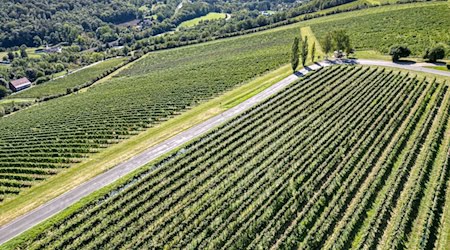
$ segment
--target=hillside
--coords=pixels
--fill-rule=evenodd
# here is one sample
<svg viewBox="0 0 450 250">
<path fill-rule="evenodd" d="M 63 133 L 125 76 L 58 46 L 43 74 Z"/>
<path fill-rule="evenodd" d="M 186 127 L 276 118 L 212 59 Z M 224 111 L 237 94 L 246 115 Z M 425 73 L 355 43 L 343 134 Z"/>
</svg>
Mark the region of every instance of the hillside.
<svg viewBox="0 0 450 250">
<path fill-rule="evenodd" d="M 411 201 L 425 203 L 419 212 L 443 206 L 442 202 L 435 204 L 433 196 L 445 190 L 446 170 L 448 166 L 449 134 L 450 99 L 448 85 L 389 70 L 364 67 L 333 67 L 321 70 L 290 86 L 271 98 L 186 146 L 160 162 L 149 166 L 131 180 L 79 208 L 74 212 L 18 247 L 23 249 L 54 248 L 78 249 L 148 247 L 152 248 L 169 247 L 177 248 L 228 249 L 260 248 L 264 249 L 305 248 L 311 249 L 325 248 L 344 249 L 352 245 L 362 247 L 378 246 L 388 249 L 408 245 L 415 250 L 419 247 L 413 238 L 407 241 L 412 228 L 419 227 L 420 244 L 432 247 L 435 243 L 437 212 L 425 214 L 413 225 L 418 209 Z"/>
<path fill-rule="evenodd" d="M 425 16 L 410 14 L 419 11 L 434 11 L 440 8 L 442 15 L 450 13 L 446 3 L 416 4 L 380 7 L 351 13 L 345 13 L 311 20 L 251 35 L 194 46 L 158 52 L 149 54 L 124 71 L 117 77 L 86 92 L 44 103 L 0 120 L 0 128 L 5 132 L 0 135 L 0 169 L 2 170 L 0 182 L 0 200 L 10 199 L 53 176 L 85 161 L 94 154 L 135 135 L 199 104 L 263 73 L 277 68 L 288 63 L 290 46 L 294 36 L 299 35 L 299 28 L 314 41 L 314 34 L 309 27 L 327 27 L 333 23 L 346 21 L 368 16 L 371 20 L 394 11 L 401 11 L 403 15 L 396 15 L 392 18 L 406 22 L 423 22 L 439 31 L 443 24 L 435 24 Z M 22 94 L 51 90 L 52 84 L 47 84 L 31 89 Z M 384 29 L 384 35 L 391 35 L 400 31 L 393 29 Z M 377 49 L 378 43 L 366 43 L 369 48 Z M 429 45 L 423 38 L 418 45 L 425 47 Z M 352 37 L 358 33 L 351 30 L 352 41 L 359 42 Z M 441 37 L 445 38 L 446 32 L 440 31 Z M 418 33 L 417 36 L 425 36 L 427 33 Z"/>
<path fill-rule="evenodd" d="M 150 54 L 122 73 L 120 78 L 111 80 L 106 84 L 99 85 L 86 92 L 42 104 L 0 119 L 0 129 L 4 132 L 0 136 L 0 169 L 2 170 L 0 182 L 0 201 L 18 194 L 22 191 L 84 160 L 89 156 L 174 116 L 243 82 L 267 71 L 272 70 L 287 62 L 289 41 L 293 34 L 291 30 L 283 30 L 275 38 L 268 33 L 222 42 Z M 35 96 L 47 89 L 42 85 L 24 92 L 23 96 Z M 240 50 L 240 54 L 231 53 Z"/>
<path fill-rule="evenodd" d="M 450 8 L 443 3 L 432 6 L 422 5 L 424 6 L 411 9 L 397 9 L 394 7 L 389 11 L 376 13 L 354 17 L 351 22 L 345 19 L 330 21 L 311 25 L 311 27 L 319 39 L 323 39 L 327 31 L 331 30 L 344 29 L 349 32 L 356 50 L 363 50 L 370 49 L 378 51 L 384 54 L 388 54 L 390 47 L 396 44 L 403 44 L 409 47 L 415 56 L 422 56 L 427 48 L 431 45 L 441 43 L 446 44 L 450 49 L 450 33 L 446 32 L 450 26 Z"/>
<path fill-rule="evenodd" d="M 160 20 L 172 27 L 201 13 L 235 11 L 238 5 L 249 8 L 227 19 L 205 22 L 138 43 L 134 40 L 115 52 L 120 57 L 101 52 L 90 52 L 100 59 L 106 54 L 115 58 L 97 63 L 66 77 L 38 85 L 0 100 L 0 107 L 34 104 L 0 119 L 0 226 L 79 186 L 89 185 L 89 180 L 134 159 L 134 166 L 70 202 L 58 205 L 68 209 L 3 246 L 7 249 L 127 249 L 132 248 L 249 249 L 444 249 L 450 238 L 450 196 L 448 190 L 448 171 L 450 143 L 450 78 L 445 63 L 449 62 L 448 52 L 438 63 L 424 63 L 423 52 L 440 45 L 445 50 L 450 51 L 450 5 L 446 2 L 429 2 L 392 4 L 336 14 L 321 12 L 312 15 L 306 11 L 324 9 L 319 0 L 304 3 L 286 13 L 284 7 L 297 5 L 291 1 L 279 0 L 267 5 L 258 1 L 182 1 L 152 2 L 130 1 L 126 6 L 140 6 L 138 12 L 152 13 L 158 9 L 173 8 L 169 19 Z M 183 133 L 247 102 L 251 97 L 270 89 L 281 82 L 289 86 L 255 106 L 247 105 L 219 127 L 205 125 L 206 129 L 174 146 L 168 142 Z M 344 34 L 350 54 L 344 59 L 325 61 L 326 35 Z M 353 60 L 348 57 L 392 59 L 388 54 L 392 45 L 403 45 L 411 49 L 412 57 L 402 56 L 399 62 Z M 261 21 L 262 9 L 277 8 L 278 12 L 266 12 L 268 21 L 292 14 L 299 22 L 268 23 L 255 29 L 249 28 Z M 189 34 L 201 34 L 205 29 L 209 31 L 201 41 L 185 39 L 183 46 L 171 40 Z M 155 145 L 162 145 L 163 153 L 153 158 L 138 158 Z M 2 70 L 6 71 L 27 60 L 40 64 L 39 58 L 20 57 Z M 224 36 L 214 27 L 238 27 L 252 19 L 235 34 L 231 31 Z M 107 27 L 131 36 L 133 28 L 112 28 L 116 24 L 103 21 Z M 292 66 L 296 46 L 305 66 Z M 71 54 L 41 56 L 54 62 Z M 337 47 L 337 38 L 332 36 L 330 56 Z M 76 206 L 68 206 L 86 195 Z M 303 40 L 293 46 L 294 37 Z M 359 63 L 380 67 L 355 65 Z"/>
</svg>

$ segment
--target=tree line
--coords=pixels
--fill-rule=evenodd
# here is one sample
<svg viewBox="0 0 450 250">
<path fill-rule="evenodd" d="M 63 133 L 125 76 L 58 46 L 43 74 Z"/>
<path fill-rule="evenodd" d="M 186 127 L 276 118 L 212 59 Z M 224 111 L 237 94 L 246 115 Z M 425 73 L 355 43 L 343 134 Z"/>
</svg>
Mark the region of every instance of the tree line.
<svg viewBox="0 0 450 250">
<path fill-rule="evenodd" d="M 423 56 L 423 59 L 425 59 L 429 62 L 433 63 L 437 62 L 437 61 L 445 58 L 446 54 L 446 50 L 445 46 L 441 44 L 437 44 L 436 46 L 429 48 L 426 49 Z M 395 45 L 390 48 L 389 56 L 390 54 L 393 62 L 399 62 L 401 57 L 402 58 L 409 57 L 411 53 L 411 50 L 405 45 Z"/>
</svg>

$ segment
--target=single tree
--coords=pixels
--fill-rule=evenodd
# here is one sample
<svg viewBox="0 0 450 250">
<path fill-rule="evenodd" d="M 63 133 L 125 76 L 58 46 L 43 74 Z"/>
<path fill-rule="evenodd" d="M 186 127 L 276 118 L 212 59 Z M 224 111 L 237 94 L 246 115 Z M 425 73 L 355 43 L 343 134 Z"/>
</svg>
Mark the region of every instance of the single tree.
<svg viewBox="0 0 450 250">
<path fill-rule="evenodd" d="M 35 81 L 38 77 L 37 73 L 38 74 L 36 69 L 32 68 L 28 68 L 25 70 L 25 74 L 28 79 L 33 82 L 34 81 Z"/>
<path fill-rule="evenodd" d="M 347 35 L 345 30 L 337 30 L 333 32 L 333 39 L 337 50 L 341 51 L 345 51 L 347 46 L 349 46 L 350 42 L 348 41 L 350 40 L 348 35 Z"/>
<path fill-rule="evenodd" d="M 41 46 L 43 41 L 42 40 L 39 36 L 34 36 L 33 41 L 34 45 L 38 47 Z"/>
<path fill-rule="evenodd" d="M 316 49 L 315 45 L 316 47 L 315 42 L 314 40 L 312 47 L 311 54 L 311 59 L 313 63 L 315 60 L 315 55 Z"/>
<path fill-rule="evenodd" d="M 295 72 L 299 64 L 299 38 L 295 37 L 294 40 L 292 47 L 291 56 L 291 64 L 293 72 Z"/>
<path fill-rule="evenodd" d="M 428 59 L 430 63 L 431 62 L 435 62 L 440 59 L 443 59 L 445 56 L 446 52 L 444 46 L 440 45 L 439 45 L 431 49 L 427 49 L 424 56 L 424 59 Z"/>
<path fill-rule="evenodd" d="M 130 48 L 128 46 L 124 46 L 122 50 L 122 52 L 125 56 L 129 56 L 128 55 L 130 52 Z"/>
<path fill-rule="evenodd" d="M 304 41 L 302 41 L 302 48 L 301 53 L 302 65 L 305 66 L 306 66 L 306 63 L 308 55 L 308 38 L 306 35 Z"/>
<path fill-rule="evenodd" d="M 10 94 L 10 90 L 3 86 L 0 86 L 0 99 L 5 97 Z"/>
<path fill-rule="evenodd" d="M 430 51 L 430 49 L 428 48 L 426 48 L 423 58 L 424 59 L 428 59 Z"/>
<path fill-rule="evenodd" d="M 345 52 L 348 58 L 349 54 L 351 54 L 353 52 L 353 48 L 352 48 L 349 36 L 347 34 L 345 41 Z"/>
<path fill-rule="evenodd" d="M 333 38 L 331 33 L 329 31 L 325 36 L 323 42 L 323 48 L 326 56 L 326 58 L 331 51 L 332 51 L 333 45 Z"/>
<path fill-rule="evenodd" d="M 15 57 L 14 53 L 11 51 L 10 50 L 7 54 L 9 61 L 13 61 Z"/>
<path fill-rule="evenodd" d="M 6 79 L 0 77 L 0 86 L 2 86 L 8 88 L 8 81 L 7 83 Z"/>
<path fill-rule="evenodd" d="M 391 55 L 394 62 L 396 62 L 402 57 L 407 57 L 410 55 L 411 51 L 405 46 L 397 45 L 395 45 L 390 48 L 390 52 L 389 55 Z"/>
<path fill-rule="evenodd" d="M 26 53 L 26 48 L 22 48 L 21 46 L 20 50 L 20 54 L 21 58 L 27 58 L 28 56 L 27 51 Z"/>
</svg>

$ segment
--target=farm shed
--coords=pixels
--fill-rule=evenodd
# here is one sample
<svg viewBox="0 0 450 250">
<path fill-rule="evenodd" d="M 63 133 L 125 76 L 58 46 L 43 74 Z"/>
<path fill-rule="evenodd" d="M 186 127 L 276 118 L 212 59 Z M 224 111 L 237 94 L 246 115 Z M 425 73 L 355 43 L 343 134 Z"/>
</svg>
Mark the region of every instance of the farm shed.
<svg viewBox="0 0 450 250">
<path fill-rule="evenodd" d="M 17 92 L 24 89 L 29 88 L 31 86 L 31 82 L 25 77 L 23 78 L 19 78 L 21 79 L 14 80 L 10 82 L 10 89 L 15 92 Z"/>
</svg>

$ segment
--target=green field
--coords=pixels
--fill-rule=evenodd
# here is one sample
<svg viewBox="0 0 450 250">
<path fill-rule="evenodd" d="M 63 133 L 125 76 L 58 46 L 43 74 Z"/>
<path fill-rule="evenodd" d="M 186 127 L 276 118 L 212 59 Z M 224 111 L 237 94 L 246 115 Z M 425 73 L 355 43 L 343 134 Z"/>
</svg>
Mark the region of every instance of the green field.
<svg viewBox="0 0 450 250">
<path fill-rule="evenodd" d="M 181 23 L 178 27 L 179 28 L 186 28 L 194 26 L 198 24 L 202 21 L 206 21 L 220 19 L 224 19 L 226 18 L 226 14 L 222 13 L 211 12 L 204 16 L 189 20 Z"/>
<path fill-rule="evenodd" d="M 68 88 L 73 88 L 81 85 L 98 77 L 102 74 L 108 70 L 113 68 L 119 65 L 125 61 L 125 58 L 114 58 L 97 64 L 87 68 L 61 78 L 56 79 L 39 85 L 34 86 L 31 88 L 20 92 L 9 97 L 9 99 L 22 98 L 36 98 L 36 99 L 48 96 L 56 95 L 61 94 L 65 94 Z"/>
<path fill-rule="evenodd" d="M 156 163 L 148 165 L 126 182 L 102 191 L 103 194 L 66 214 L 52 223 L 47 223 L 26 238 L 9 243 L 4 248 L 27 249 L 127 249 L 134 248 L 185 249 L 346 249 L 350 247 L 392 249 L 404 247 L 411 249 L 431 249 L 440 237 L 439 222 L 444 201 L 436 198 L 447 192 L 450 140 L 450 92 L 446 84 L 395 71 L 362 66 L 336 66 L 322 69 L 293 84 L 277 94 Z"/>
</svg>

